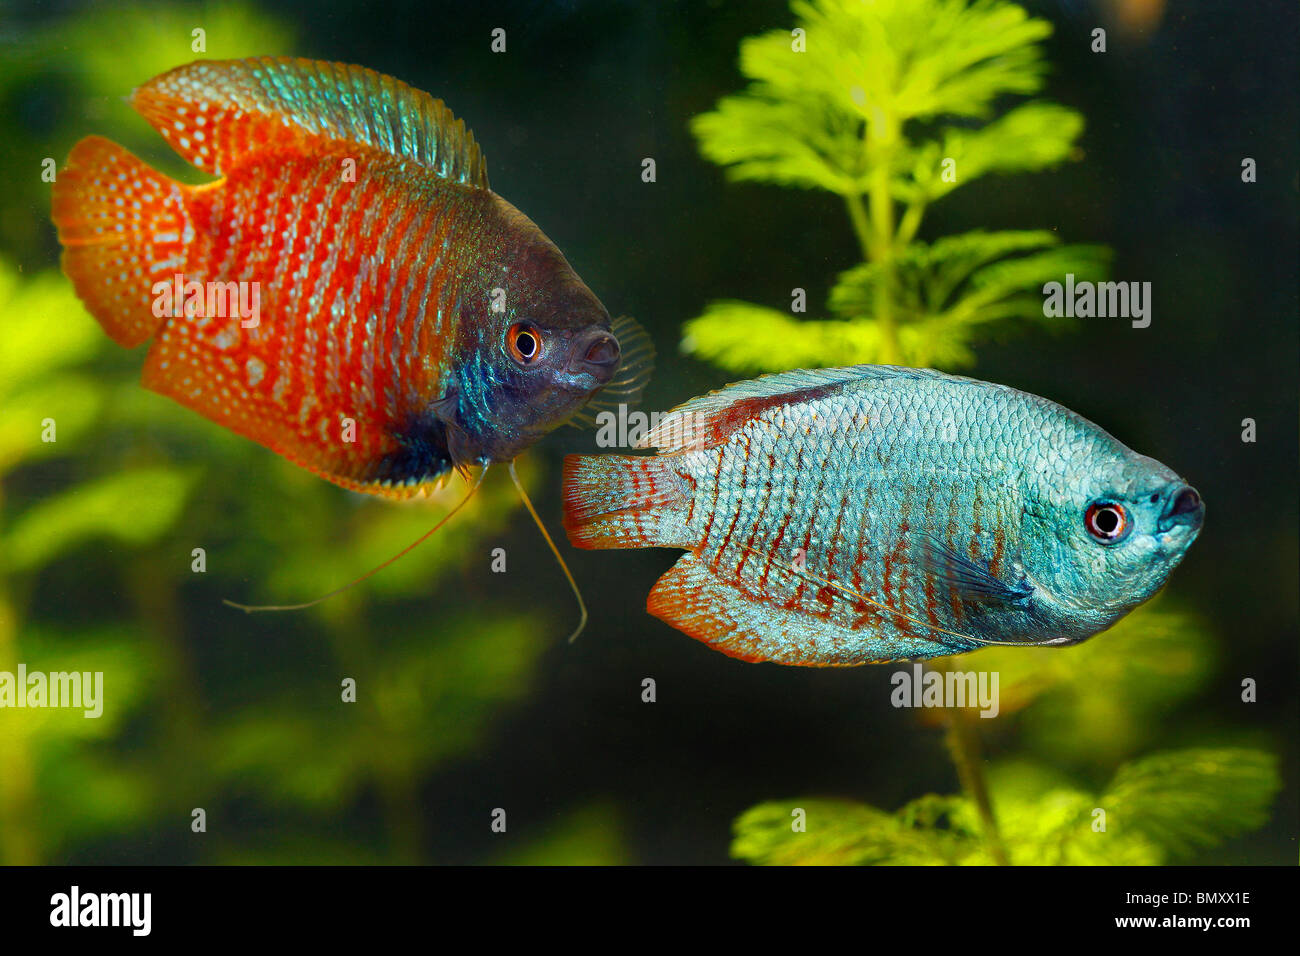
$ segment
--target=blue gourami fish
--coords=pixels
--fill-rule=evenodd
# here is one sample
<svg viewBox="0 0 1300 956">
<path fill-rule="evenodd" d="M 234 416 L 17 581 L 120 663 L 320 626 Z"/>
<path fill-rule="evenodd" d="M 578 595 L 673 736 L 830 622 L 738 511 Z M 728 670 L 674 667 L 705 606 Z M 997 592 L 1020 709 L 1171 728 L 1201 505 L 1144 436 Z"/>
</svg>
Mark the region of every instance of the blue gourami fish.
<svg viewBox="0 0 1300 956">
<path fill-rule="evenodd" d="M 780 373 L 731 386 L 680 405 L 652 428 L 641 444 L 658 454 L 638 456 L 568 456 L 564 472 L 565 527 L 573 544 L 586 548 L 676 547 L 688 551 L 649 593 L 648 612 L 726 654 L 746 660 L 822 666 L 932 658 L 992 645 L 1072 645 L 1105 629 L 1157 592 L 1198 535 L 1205 509 L 1197 492 L 1166 466 L 1132 451 L 1097 426 L 1051 401 L 1004 386 L 931 371 L 880 365 Z"/>
<path fill-rule="evenodd" d="M 76 144 L 53 189 L 52 214 L 64 250 L 62 264 L 78 295 L 114 341 L 128 348 L 152 341 L 144 361 L 143 384 L 346 488 L 389 497 L 421 495 L 453 470 L 508 461 L 563 422 L 593 418 L 592 401 L 633 401 L 649 375 L 653 349 L 635 321 L 611 316 L 535 223 L 490 189 L 484 159 L 472 135 L 442 102 L 399 81 L 361 67 L 291 58 L 195 62 L 156 77 L 135 91 L 130 102 L 186 160 L 216 180 L 190 187 L 160 174 L 110 140 L 91 136 Z"/>
</svg>

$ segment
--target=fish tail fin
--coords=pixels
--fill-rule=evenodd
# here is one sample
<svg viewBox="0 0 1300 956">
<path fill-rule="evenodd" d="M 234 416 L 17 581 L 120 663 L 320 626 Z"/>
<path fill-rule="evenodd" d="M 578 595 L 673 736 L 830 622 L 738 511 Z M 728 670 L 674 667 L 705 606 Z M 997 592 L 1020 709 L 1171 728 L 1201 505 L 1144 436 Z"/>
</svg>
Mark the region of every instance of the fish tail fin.
<svg viewBox="0 0 1300 956">
<path fill-rule="evenodd" d="M 587 456 L 571 455 L 565 457 L 563 471 L 564 527 L 572 545 L 587 549 L 635 548 L 653 546 L 690 546 L 682 540 L 685 524 L 680 512 L 687 502 L 687 489 L 667 459 L 651 456 Z"/>
<path fill-rule="evenodd" d="M 52 215 L 63 249 L 62 266 L 82 302 L 115 342 L 129 348 L 142 344 L 157 332 L 166 318 L 153 315 L 153 283 L 184 271 L 187 245 L 195 232 L 183 197 L 187 188 L 158 172 L 114 142 L 93 135 L 77 142 L 53 185 Z"/>
</svg>

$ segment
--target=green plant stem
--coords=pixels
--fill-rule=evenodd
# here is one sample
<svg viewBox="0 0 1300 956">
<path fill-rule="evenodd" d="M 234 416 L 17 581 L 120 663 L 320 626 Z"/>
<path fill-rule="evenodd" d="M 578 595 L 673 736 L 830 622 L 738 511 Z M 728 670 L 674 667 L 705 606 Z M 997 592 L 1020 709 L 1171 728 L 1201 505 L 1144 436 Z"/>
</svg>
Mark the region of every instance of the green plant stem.
<svg viewBox="0 0 1300 956">
<path fill-rule="evenodd" d="M 901 219 L 897 233 L 895 237 L 896 248 L 903 249 L 914 239 L 925 211 L 926 205 L 924 201 L 918 200 L 908 204 Z"/>
<path fill-rule="evenodd" d="M 871 217 L 876 227 L 876 258 L 881 268 L 881 280 L 875 289 L 876 313 L 881 338 L 880 355 L 882 364 L 895 365 L 903 364 L 894 309 L 896 289 L 893 201 L 889 194 L 889 170 L 887 164 L 880 164 L 874 173 L 870 196 Z"/>
<path fill-rule="evenodd" d="M 880 279 L 876 286 L 874 316 L 879 334 L 879 360 L 884 364 L 903 364 L 895 311 L 896 287 L 896 258 L 899 247 L 896 235 L 894 202 L 891 192 L 892 159 L 902 131 L 897 118 L 879 110 L 864 127 L 862 144 L 866 169 L 870 170 L 866 209 L 860 192 L 852 192 L 844 195 L 848 211 L 865 260 L 879 265 Z"/>
<path fill-rule="evenodd" d="M 864 260 L 872 260 L 873 253 L 872 227 L 860 194 L 856 193 L 845 193 L 844 198 L 850 219 L 860 246 L 861 254 Z"/>
<path fill-rule="evenodd" d="M 844 197 L 849 216 L 859 243 L 864 260 L 881 263 L 883 270 L 882 281 L 876 291 L 875 315 L 881 337 L 879 353 L 880 361 L 884 364 L 901 364 L 901 355 L 893 312 L 893 301 L 894 289 L 892 243 L 880 244 L 879 231 L 873 224 L 873 216 L 869 216 L 860 193 L 846 193 Z M 890 210 L 892 220 L 892 204 Z"/>
<path fill-rule="evenodd" d="M 983 770 L 982 757 L 978 734 L 972 724 L 965 708 L 950 708 L 945 711 L 948 726 L 946 740 L 963 789 L 974 803 L 981 820 L 985 841 L 991 857 L 997 865 L 1010 865 L 1000 834 L 993 811 Z"/>
<path fill-rule="evenodd" d="M 177 597 L 177 585 L 168 563 L 151 551 L 142 555 L 126 569 L 125 576 L 135 605 L 137 619 L 143 623 L 157 651 L 164 726 L 160 739 L 161 758 L 171 770 L 169 781 L 170 812 L 178 812 L 181 819 L 189 819 L 195 806 L 203 806 L 203 794 L 212 792 L 211 780 L 206 775 L 213 762 L 209 759 L 210 739 L 205 733 L 199 705 L 202 695 L 185 640 L 181 609 Z"/>
</svg>

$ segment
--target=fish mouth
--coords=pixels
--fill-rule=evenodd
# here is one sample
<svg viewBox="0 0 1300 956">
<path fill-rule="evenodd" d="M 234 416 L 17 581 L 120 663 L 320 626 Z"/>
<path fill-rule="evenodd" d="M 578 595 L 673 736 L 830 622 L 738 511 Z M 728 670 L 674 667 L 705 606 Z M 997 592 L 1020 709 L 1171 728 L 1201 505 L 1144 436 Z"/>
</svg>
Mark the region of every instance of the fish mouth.
<svg viewBox="0 0 1300 956">
<path fill-rule="evenodd" d="M 593 379 L 596 388 L 607 384 L 617 373 L 621 359 L 620 345 L 617 338 L 607 329 L 594 328 L 576 337 L 570 347 L 567 372 L 576 378 L 586 375 Z"/>
<path fill-rule="evenodd" d="M 600 328 L 593 328 L 575 336 L 568 347 L 567 361 L 555 371 L 552 382 L 556 387 L 578 394 L 590 394 L 607 385 L 617 373 L 622 360 L 618 339 L 608 331 Z"/>
<path fill-rule="evenodd" d="M 610 332 L 597 331 L 578 343 L 577 350 L 582 356 L 581 360 L 584 365 L 611 376 L 617 368 L 620 360 L 620 349 L 618 341 Z"/>
<path fill-rule="evenodd" d="M 1166 496 L 1164 509 L 1157 523 L 1157 532 L 1163 535 L 1174 531 L 1179 528 L 1187 529 L 1193 536 L 1200 530 L 1204 520 L 1205 508 L 1204 503 L 1197 491 L 1189 485 L 1175 485 Z"/>
</svg>

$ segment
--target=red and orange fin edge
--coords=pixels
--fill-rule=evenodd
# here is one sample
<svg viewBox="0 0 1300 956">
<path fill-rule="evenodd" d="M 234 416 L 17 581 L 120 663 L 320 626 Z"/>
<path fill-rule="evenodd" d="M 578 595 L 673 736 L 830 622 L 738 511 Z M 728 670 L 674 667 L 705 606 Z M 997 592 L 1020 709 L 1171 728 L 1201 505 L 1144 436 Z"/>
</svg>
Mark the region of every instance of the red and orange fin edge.
<svg viewBox="0 0 1300 956">
<path fill-rule="evenodd" d="M 156 281 L 169 281 L 184 268 L 187 245 L 194 233 L 184 199 L 185 187 L 154 170 L 118 144 L 93 135 L 77 142 L 53 185 L 51 213 L 63 248 L 62 266 L 82 302 L 114 341 L 127 348 L 138 346 L 156 334 L 167 318 L 154 315 L 152 290 Z"/>
<path fill-rule="evenodd" d="M 589 456 L 569 455 L 563 461 L 563 525 L 573 546 L 588 549 L 639 548 L 661 545 L 659 511 L 675 507 L 684 500 L 680 481 L 665 461 L 652 456 Z"/>
<path fill-rule="evenodd" d="M 146 354 L 141 378 L 142 384 L 240 435 L 254 441 L 320 477 L 349 490 L 398 500 L 422 497 L 444 480 L 447 472 L 418 481 L 400 482 L 378 481 L 371 477 L 374 462 L 399 449 L 381 421 L 373 421 L 355 412 L 355 441 L 343 441 L 337 422 L 349 409 L 331 408 L 317 427 L 303 426 L 287 417 L 266 379 L 255 381 L 248 376 L 246 362 L 254 361 L 271 366 L 256 353 L 245 349 L 243 360 L 212 346 L 212 335 L 226 329 L 233 342 L 242 331 L 238 316 L 215 321 L 205 334 L 196 323 L 168 324 Z"/>
<path fill-rule="evenodd" d="M 749 662 L 764 662 L 772 659 L 767 638 L 745 623 L 762 611 L 759 606 L 750 602 L 738 590 L 719 581 L 696 555 L 688 553 L 660 578 L 647 596 L 648 613 L 728 656 Z"/>
<path fill-rule="evenodd" d="M 656 584 L 647 598 L 647 612 L 725 655 L 747 662 L 770 662 L 786 665 L 820 667 L 855 666 L 871 661 L 841 659 L 838 649 L 844 634 L 832 625 L 751 597 L 737 586 L 719 578 L 702 558 L 687 552 Z"/>
<path fill-rule="evenodd" d="M 196 61 L 155 77 L 133 92 L 132 104 L 189 163 L 212 174 L 223 174 L 243 157 L 272 143 L 303 140 L 318 151 L 323 143 L 353 143 L 416 162 L 441 178 L 479 188 L 489 189 L 485 162 L 473 135 L 440 100 L 393 78 L 360 66 L 290 57 L 263 57 L 240 60 Z"/>
</svg>

